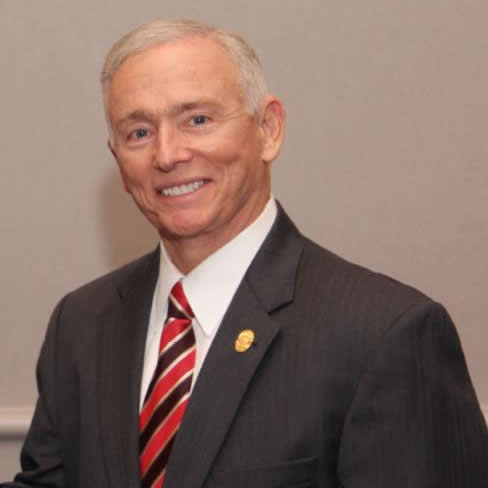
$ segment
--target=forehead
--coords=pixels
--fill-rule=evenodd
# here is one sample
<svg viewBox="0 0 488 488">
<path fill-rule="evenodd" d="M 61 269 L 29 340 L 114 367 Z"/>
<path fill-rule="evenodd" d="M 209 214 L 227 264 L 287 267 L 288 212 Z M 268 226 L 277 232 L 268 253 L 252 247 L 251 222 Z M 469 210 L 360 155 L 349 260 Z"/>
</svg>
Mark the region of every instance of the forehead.
<svg viewBox="0 0 488 488">
<path fill-rule="evenodd" d="M 171 104 L 184 103 L 186 98 L 212 98 L 223 103 L 233 99 L 241 99 L 241 91 L 236 68 L 225 48 L 217 42 L 211 39 L 196 37 L 154 46 L 125 60 L 114 75 L 107 91 L 108 108 L 111 112 L 120 108 L 128 109 L 127 105 L 146 103 Z"/>
</svg>

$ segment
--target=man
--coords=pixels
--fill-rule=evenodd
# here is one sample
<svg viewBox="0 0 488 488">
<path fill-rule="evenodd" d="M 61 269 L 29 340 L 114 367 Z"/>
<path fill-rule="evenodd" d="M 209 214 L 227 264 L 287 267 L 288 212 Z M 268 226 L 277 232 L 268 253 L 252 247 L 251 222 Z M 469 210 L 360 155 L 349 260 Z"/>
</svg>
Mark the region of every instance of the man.
<svg viewBox="0 0 488 488">
<path fill-rule="evenodd" d="M 162 486 L 166 488 L 231 487 L 487 487 L 488 434 L 469 376 L 455 329 L 445 309 L 417 291 L 345 261 L 304 238 L 270 195 L 270 165 L 280 152 L 285 115 L 281 102 L 268 93 L 254 51 L 239 37 L 189 20 L 159 20 L 137 29 L 120 40 L 109 53 L 102 74 L 110 148 L 120 168 L 123 184 L 143 214 L 158 229 L 162 242 L 156 251 L 65 296 L 53 313 L 38 364 L 39 401 L 22 453 L 22 471 L 9 486 L 102 487 Z M 179 348 L 169 361 L 167 353 Z"/>
</svg>

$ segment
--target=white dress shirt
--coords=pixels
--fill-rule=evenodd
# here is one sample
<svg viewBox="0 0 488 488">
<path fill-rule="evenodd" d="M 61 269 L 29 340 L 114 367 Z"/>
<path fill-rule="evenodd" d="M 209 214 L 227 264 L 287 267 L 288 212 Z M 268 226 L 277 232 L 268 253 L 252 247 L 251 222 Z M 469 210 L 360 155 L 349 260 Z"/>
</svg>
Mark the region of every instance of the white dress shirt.
<svg viewBox="0 0 488 488">
<path fill-rule="evenodd" d="M 277 214 L 277 208 L 275 200 L 271 198 L 258 218 L 231 241 L 211 255 L 185 276 L 171 262 L 162 243 L 161 245 L 159 276 L 154 293 L 146 341 L 140 401 L 141 408 L 158 360 L 160 338 L 168 307 L 168 297 L 174 284 L 181 279 L 185 295 L 195 315 L 192 323 L 196 342 L 196 361 L 192 383 L 193 387 L 202 365 L 224 315 L 241 281 L 254 257 L 271 229 Z"/>
</svg>

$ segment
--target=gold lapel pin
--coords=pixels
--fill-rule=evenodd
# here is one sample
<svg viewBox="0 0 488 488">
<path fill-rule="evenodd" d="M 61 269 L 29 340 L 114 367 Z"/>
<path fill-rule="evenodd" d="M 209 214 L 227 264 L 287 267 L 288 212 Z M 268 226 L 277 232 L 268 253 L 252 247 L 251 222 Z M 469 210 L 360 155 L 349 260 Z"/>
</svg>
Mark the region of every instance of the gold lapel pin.
<svg viewBox="0 0 488 488">
<path fill-rule="evenodd" d="M 255 334 L 253 330 L 249 329 L 245 329 L 239 333 L 235 342 L 235 350 L 241 353 L 246 351 L 250 348 L 253 343 L 255 338 Z"/>
</svg>

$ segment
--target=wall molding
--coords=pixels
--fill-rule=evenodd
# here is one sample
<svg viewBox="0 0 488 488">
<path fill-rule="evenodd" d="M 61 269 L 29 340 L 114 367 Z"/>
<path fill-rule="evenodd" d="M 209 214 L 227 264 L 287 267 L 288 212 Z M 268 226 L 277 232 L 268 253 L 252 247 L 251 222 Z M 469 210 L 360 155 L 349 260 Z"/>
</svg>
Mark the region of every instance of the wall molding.
<svg viewBox="0 0 488 488">
<path fill-rule="evenodd" d="M 20 407 L 0 407 L 0 438 L 23 438 L 26 434 L 30 424 L 34 409 L 34 406 L 24 406 Z"/>
<path fill-rule="evenodd" d="M 27 432 L 35 408 L 27 406 L 23 407 L 0 407 L 0 439 L 11 438 L 23 438 Z M 481 407 L 487 423 L 488 423 L 488 404 L 482 404 Z"/>
</svg>

